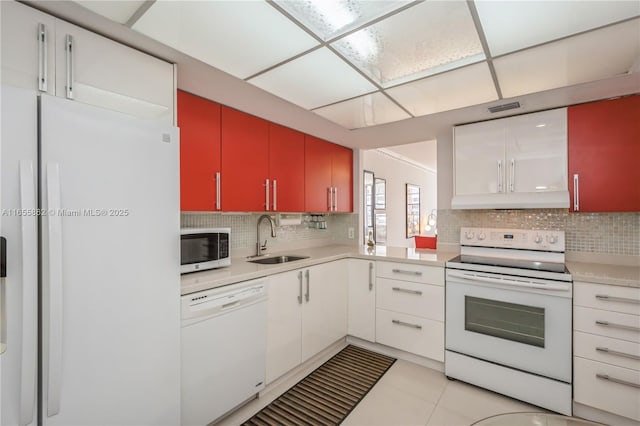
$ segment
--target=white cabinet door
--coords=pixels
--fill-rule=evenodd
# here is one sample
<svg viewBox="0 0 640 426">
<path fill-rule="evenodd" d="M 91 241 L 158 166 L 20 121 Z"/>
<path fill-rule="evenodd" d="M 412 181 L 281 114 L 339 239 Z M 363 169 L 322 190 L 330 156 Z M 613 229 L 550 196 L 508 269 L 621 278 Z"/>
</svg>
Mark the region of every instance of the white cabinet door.
<svg viewBox="0 0 640 426">
<path fill-rule="evenodd" d="M 567 115 L 566 108 L 553 110 L 519 116 L 509 119 L 506 131 L 506 161 L 507 173 L 506 192 L 547 192 L 567 190 Z"/>
<path fill-rule="evenodd" d="M 301 363 L 301 340 L 302 336 L 301 329 L 301 318 L 304 300 L 301 299 L 302 293 L 302 286 L 303 270 L 298 270 L 275 275 L 269 277 L 267 313 L 266 383 L 269 383 Z"/>
<path fill-rule="evenodd" d="M 348 334 L 352 336 L 367 340 L 373 342 L 375 341 L 375 320 L 376 298 L 376 283 L 375 262 L 371 261 L 356 259 L 348 259 Z"/>
<path fill-rule="evenodd" d="M 455 195 L 493 194 L 504 192 L 505 158 L 505 134 L 504 123 L 498 120 L 469 125 L 455 127 Z"/>
<path fill-rule="evenodd" d="M 302 358 L 303 362 L 346 335 L 347 331 L 347 283 L 348 277 L 346 260 L 341 260 L 311 267 L 305 270 L 304 307 L 302 315 Z"/>
<path fill-rule="evenodd" d="M 145 118 L 160 119 L 168 123 L 173 123 L 174 87 L 173 65 L 141 52 L 61 20 L 56 20 L 56 91 L 56 95 L 64 97 L 72 96 L 75 100 Z M 69 49 L 70 40 L 72 44 Z"/>
<path fill-rule="evenodd" d="M 37 90 L 45 91 L 50 94 L 55 94 L 55 54 L 54 49 L 55 27 L 56 20 L 51 16 L 14 1 L 1 1 L 0 6 L 2 10 L 1 28 L 2 42 L 1 51 L 2 83 L 13 86 Z M 45 79 L 47 89 L 43 90 L 39 83 L 40 78 Z M 43 34 L 39 31 L 41 27 Z"/>
</svg>

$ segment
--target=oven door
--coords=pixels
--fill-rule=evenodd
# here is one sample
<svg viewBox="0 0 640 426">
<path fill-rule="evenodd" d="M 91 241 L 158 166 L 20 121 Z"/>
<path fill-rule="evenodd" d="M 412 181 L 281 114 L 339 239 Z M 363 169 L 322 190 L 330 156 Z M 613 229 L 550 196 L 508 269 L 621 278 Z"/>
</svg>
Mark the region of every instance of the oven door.
<svg viewBox="0 0 640 426">
<path fill-rule="evenodd" d="M 570 383 L 571 379 L 571 283 L 509 276 L 495 274 L 447 269 L 446 284 L 446 349 L 470 356 Z"/>
</svg>

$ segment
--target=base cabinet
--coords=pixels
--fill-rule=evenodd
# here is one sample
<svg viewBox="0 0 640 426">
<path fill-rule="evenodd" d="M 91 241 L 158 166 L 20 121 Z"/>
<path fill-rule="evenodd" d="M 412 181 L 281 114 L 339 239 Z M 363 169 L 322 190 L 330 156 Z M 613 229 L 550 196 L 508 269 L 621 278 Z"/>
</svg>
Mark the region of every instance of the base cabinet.
<svg viewBox="0 0 640 426">
<path fill-rule="evenodd" d="M 267 307 L 267 341 L 266 382 L 271 382 L 310 358 L 347 334 L 347 260 L 341 260 L 270 276 L 269 281 L 269 291 Z"/>
<path fill-rule="evenodd" d="M 576 282 L 574 286 L 574 356 L 573 360 L 574 372 L 574 398 L 575 402 L 640 422 L 640 289 L 635 288 Z"/>
<path fill-rule="evenodd" d="M 376 287 L 375 262 L 371 261 L 356 259 L 348 259 L 348 273 L 349 277 L 348 292 L 348 334 L 352 336 L 372 342 L 375 342 L 376 306 Z"/>
</svg>

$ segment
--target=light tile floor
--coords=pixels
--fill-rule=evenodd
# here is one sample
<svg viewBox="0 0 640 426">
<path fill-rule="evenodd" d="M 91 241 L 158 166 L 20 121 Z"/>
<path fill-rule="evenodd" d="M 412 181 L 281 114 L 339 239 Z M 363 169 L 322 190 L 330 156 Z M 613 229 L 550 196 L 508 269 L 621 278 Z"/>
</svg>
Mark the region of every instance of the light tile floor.
<svg viewBox="0 0 640 426">
<path fill-rule="evenodd" d="M 442 373 L 402 360 L 398 360 L 342 423 L 346 426 L 407 426 L 411 425 L 454 426 L 468 426 L 478 421 L 497 414 L 519 412 L 544 412 L 543 409 L 458 381 L 449 381 Z M 218 424 L 226 426 L 239 425 L 289 388 L 294 382 L 284 384 L 259 398 L 250 402 Z M 535 425 L 540 423 L 529 423 Z"/>
</svg>

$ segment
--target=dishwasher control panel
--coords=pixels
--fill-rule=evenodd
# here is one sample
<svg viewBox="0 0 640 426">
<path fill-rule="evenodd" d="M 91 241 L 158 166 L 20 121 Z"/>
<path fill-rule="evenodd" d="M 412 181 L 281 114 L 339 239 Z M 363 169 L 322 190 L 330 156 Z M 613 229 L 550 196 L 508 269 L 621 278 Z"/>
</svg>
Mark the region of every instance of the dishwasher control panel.
<svg viewBox="0 0 640 426">
<path fill-rule="evenodd" d="M 261 301 L 266 300 L 267 293 L 266 280 L 252 280 L 186 295 L 181 297 L 181 317 L 183 320 L 209 316 L 223 313 L 229 310 L 238 308 Z"/>
</svg>

